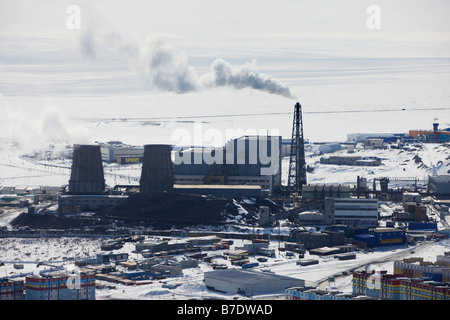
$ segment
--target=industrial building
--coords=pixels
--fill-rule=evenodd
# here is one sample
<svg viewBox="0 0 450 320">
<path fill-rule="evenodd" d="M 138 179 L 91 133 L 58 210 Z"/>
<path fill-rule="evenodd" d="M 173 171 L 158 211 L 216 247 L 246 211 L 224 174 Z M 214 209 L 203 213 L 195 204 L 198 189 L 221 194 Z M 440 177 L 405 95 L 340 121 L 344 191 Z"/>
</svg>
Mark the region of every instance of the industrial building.
<svg viewBox="0 0 450 320">
<path fill-rule="evenodd" d="M 178 193 L 187 194 L 206 194 L 216 196 L 226 196 L 231 197 L 235 196 L 256 197 L 261 197 L 262 193 L 261 186 L 257 185 L 184 185 L 175 185 L 173 190 Z"/>
<path fill-rule="evenodd" d="M 364 148 L 367 149 L 379 149 L 384 147 L 384 139 L 380 138 L 369 138 L 364 140 Z"/>
<path fill-rule="evenodd" d="M 350 226 L 377 226 L 379 217 L 378 208 L 378 199 L 354 198 L 326 198 L 325 201 L 324 210 L 325 216 L 331 216 L 334 224 L 342 224 Z"/>
<path fill-rule="evenodd" d="M 281 186 L 281 137 L 277 136 L 244 136 L 239 138 L 233 139 L 227 142 L 223 148 L 218 148 L 213 150 L 204 148 L 192 148 L 180 151 L 175 156 L 174 180 L 177 185 L 185 184 L 246 185 L 258 185 L 267 190 L 272 191 Z"/>
<path fill-rule="evenodd" d="M 353 238 L 354 240 L 365 244 L 366 248 L 380 247 L 384 246 L 399 245 L 404 245 L 406 242 L 406 235 L 405 230 L 401 229 L 391 228 L 374 228 L 367 233 L 363 233 L 355 234 Z"/>
<path fill-rule="evenodd" d="M 101 211 L 111 209 L 120 204 L 128 198 L 128 196 L 122 195 L 69 195 L 65 194 L 58 197 L 58 208 L 60 212 L 65 213 L 78 213 L 88 211 Z"/>
<path fill-rule="evenodd" d="M 139 163 L 143 161 L 144 148 L 139 146 L 133 146 L 124 144 L 120 141 L 110 141 L 106 143 L 100 143 L 101 156 L 103 161 L 111 163 L 112 162 L 117 162 L 121 164 Z"/>
<path fill-rule="evenodd" d="M 351 190 L 349 186 L 335 185 L 327 185 L 304 185 L 302 189 L 302 199 L 307 200 L 319 200 L 317 199 L 323 200 L 327 197 L 338 198 L 350 198 L 350 192 Z"/>
<path fill-rule="evenodd" d="M 306 281 L 290 277 L 277 275 L 269 272 L 253 271 L 233 269 L 226 269 L 224 270 L 218 270 L 204 273 L 205 284 L 208 289 L 229 294 L 241 294 L 251 296 L 258 294 L 271 294 L 280 292 L 284 292 L 287 287 L 304 287 Z"/>
<path fill-rule="evenodd" d="M 363 143 L 367 140 L 372 139 L 382 139 L 384 143 L 385 142 L 396 142 L 405 138 L 406 134 L 404 133 L 350 133 L 352 134 L 347 134 L 347 141 L 349 142 L 356 143 L 360 142 Z"/>
<path fill-rule="evenodd" d="M 450 128 L 448 128 L 444 130 L 440 130 L 439 127 L 439 123 L 433 123 L 433 130 L 410 130 L 409 132 L 409 136 L 420 141 L 425 142 L 446 143 L 450 142 Z"/>
<path fill-rule="evenodd" d="M 379 166 L 381 163 L 381 159 L 376 157 L 371 157 L 349 156 L 331 156 L 329 157 L 321 157 L 320 159 L 320 163 L 323 164 L 341 165 L 358 166 Z"/>
<path fill-rule="evenodd" d="M 450 175 L 441 175 L 437 176 L 428 176 L 428 192 L 436 194 L 436 197 L 440 199 L 450 199 Z"/>
<path fill-rule="evenodd" d="M 319 232 L 310 232 L 302 230 L 292 230 L 289 235 L 289 241 L 295 242 L 303 244 L 304 249 L 309 250 L 324 247 L 328 247 L 341 246 L 345 244 L 345 237 L 344 233 L 340 232 L 327 231 Z"/>
</svg>

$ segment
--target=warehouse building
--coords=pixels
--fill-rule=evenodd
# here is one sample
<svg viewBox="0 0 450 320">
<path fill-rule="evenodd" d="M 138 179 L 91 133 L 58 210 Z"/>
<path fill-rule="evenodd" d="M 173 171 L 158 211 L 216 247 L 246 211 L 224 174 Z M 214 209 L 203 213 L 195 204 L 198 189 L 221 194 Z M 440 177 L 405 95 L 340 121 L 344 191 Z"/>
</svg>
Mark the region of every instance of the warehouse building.
<svg viewBox="0 0 450 320">
<path fill-rule="evenodd" d="M 380 138 L 369 138 L 364 140 L 364 148 L 366 149 L 370 149 L 383 148 L 384 146 L 384 139 Z"/>
<path fill-rule="evenodd" d="M 323 185 L 304 185 L 302 188 L 302 199 L 309 200 L 316 200 L 320 199 L 322 200 L 327 197 L 334 198 L 350 198 L 350 186 L 334 185 Z"/>
<path fill-rule="evenodd" d="M 406 242 L 406 235 L 405 230 L 401 229 L 391 228 L 375 228 L 368 234 L 360 234 L 354 235 L 354 240 L 365 244 L 366 247 L 369 248 L 386 246 L 397 245 L 404 245 Z"/>
<path fill-rule="evenodd" d="M 229 294 L 242 294 L 248 296 L 252 296 L 258 294 L 266 294 L 283 293 L 287 287 L 304 287 L 305 281 L 301 279 L 277 275 L 272 273 L 256 271 L 251 271 L 232 269 L 226 269 L 207 272 L 204 275 L 205 284 L 208 289 Z"/>
<path fill-rule="evenodd" d="M 120 204 L 128 198 L 128 196 L 122 195 L 70 195 L 66 194 L 58 197 L 58 208 L 59 212 L 64 213 L 77 213 L 85 211 L 100 211 L 104 210 L 111 209 Z"/>
<path fill-rule="evenodd" d="M 339 165 L 358 166 L 379 166 L 381 163 L 381 159 L 377 157 L 371 157 L 349 156 L 331 156 L 329 157 L 321 157 L 320 159 L 320 163 L 323 164 Z"/>
<path fill-rule="evenodd" d="M 257 197 L 261 197 L 262 193 L 261 186 L 257 185 L 174 185 L 174 192 L 185 194 L 207 194 L 215 196 L 227 196 L 231 197 L 236 196 Z"/>
<path fill-rule="evenodd" d="M 350 142 L 356 143 L 360 142 L 364 142 L 369 139 L 382 139 L 384 143 L 385 142 L 396 142 L 396 141 L 404 139 L 406 134 L 404 133 L 350 133 L 352 134 L 347 134 L 347 141 Z"/>
<path fill-rule="evenodd" d="M 450 199 L 450 175 L 441 175 L 437 176 L 429 176 L 428 179 L 428 192 L 431 193 L 435 193 L 437 198 L 444 199 Z"/>
<path fill-rule="evenodd" d="M 340 246 L 345 244 L 345 237 L 344 233 L 340 232 L 325 231 L 321 232 L 310 232 L 296 229 L 298 230 L 292 230 L 289 235 L 289 241 L 295 242 L 303 244 L 304 249 L 309 250 L 322 247 L 329 247 Z"/>
</svg>

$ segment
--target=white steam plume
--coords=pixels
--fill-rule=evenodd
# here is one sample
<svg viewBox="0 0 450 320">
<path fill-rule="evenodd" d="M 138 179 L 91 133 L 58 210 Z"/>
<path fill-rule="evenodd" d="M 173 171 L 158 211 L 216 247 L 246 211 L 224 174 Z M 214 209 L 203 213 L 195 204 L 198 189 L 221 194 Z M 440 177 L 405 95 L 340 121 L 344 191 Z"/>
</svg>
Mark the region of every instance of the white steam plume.
<svg viewBox="0 0 450 320">
<path fill-rule="evenodd" d="M 105 43 L 129 55 L 130 68 L 141 75 L 145 82 L 162 90 L 178 93 L 187 93 L 216 87 L 227 86 L 237 89 L 250 88 L 295 99 L 294 95 L 290 92 L 289 86 L 270 76 L 258 73 L 256 66 L 256 59 L 240 66 L 234 66 L 222 59 L 217 59 L 212 63 L 210 72 L 200 75 L 189 65 L 186 53 L 173 45 L 171 41 L 173 37 L 165 34 L 159 34 L 148 36 L 144 41 L 140 41 L 136 38 L 126 37 L 116 33 L 112 33 L 105 37 Z M 84 54 L 89 53 L 89 57 L 96 57 L 93 48 L 98 48 L 95 38 L 90 31 L 82 37 L 82 50 Z"/>
<path fill-rule="evenodd" d="M 27 112 L 23 110 L 18 110 L 8 105 L 6 98 L 0 94 L 0 103 L 2 107 L 4 117 L 1 122 L 5 138 L 17 144 L 24 153 L 38 153 L 48 149 L 52 144 L 54 156 L 58 156 L 55 153 L 63 150 L 67 144 L 82 143 L 90 143 L 90 132 L 87 128 L 80 126 L 74 126 L 61 112 L 61 110 L 52 99 L 47 99 L 39 113 L 34 112 Z"/>
</svg>

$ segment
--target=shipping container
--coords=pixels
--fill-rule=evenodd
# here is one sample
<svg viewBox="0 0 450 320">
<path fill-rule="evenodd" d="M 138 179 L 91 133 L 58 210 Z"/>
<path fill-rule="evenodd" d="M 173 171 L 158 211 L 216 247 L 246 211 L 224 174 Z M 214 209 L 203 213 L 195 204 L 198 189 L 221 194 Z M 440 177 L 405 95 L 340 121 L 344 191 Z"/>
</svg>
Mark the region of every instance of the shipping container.
<svg viewBox="0 0 450 320">
<path fill-rule="evenodd" d="M 413 230 L 437 230 L 437 223 L 423 222 L 409 222 L 408 225 L 408 229 Z"/>
<path fill-rule="evenodd" d="M 319 262 L 319 260 L 313 259 L 309 259 L 305 260 L 300 260 L 296 262 L 297 265 L 304 266 L 312 265 L 320 263 Z"/>
<path fill-rule="evenodd" d="M 242 265 L 242 269 L 246 269 L 253 268 L 259 266 L 259 263 L 257 262 L 253 262 L 255 263 L 247 263 Z"/>
</svg>

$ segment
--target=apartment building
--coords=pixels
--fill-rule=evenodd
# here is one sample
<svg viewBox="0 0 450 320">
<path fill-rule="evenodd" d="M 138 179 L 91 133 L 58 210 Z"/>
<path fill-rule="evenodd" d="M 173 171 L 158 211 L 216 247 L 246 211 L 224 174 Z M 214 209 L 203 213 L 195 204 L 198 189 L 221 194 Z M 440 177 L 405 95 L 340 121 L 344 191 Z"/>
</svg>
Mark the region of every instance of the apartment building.
<svg viewBox="0 0 450 320">
<path fill-rule="evenodd" d="M 95 300 L 95 274 L 81 273 L 70 274 L 66 273 L 59 273 L 57 274 L 51 274 L 43 276 L 33 275 L 26 277 L 25 282 L 25 300 Z"/>
</svg>

